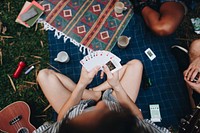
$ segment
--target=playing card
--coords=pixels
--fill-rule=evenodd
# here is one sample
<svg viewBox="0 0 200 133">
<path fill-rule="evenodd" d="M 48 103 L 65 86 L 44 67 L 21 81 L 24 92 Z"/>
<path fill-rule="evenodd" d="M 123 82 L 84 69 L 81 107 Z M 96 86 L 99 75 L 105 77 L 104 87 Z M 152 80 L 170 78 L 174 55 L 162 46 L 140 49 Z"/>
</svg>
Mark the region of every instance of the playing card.
<svg viewBox="0 0 200 133">
<path fill-rule="evenodd" d="M 122 68 L 122 64 L 121 66 L 120 62 L 116 61 L 116 59 L 112 58 L 114 59 L 109 60 L 106 64 L 111 72 L 112 73 L 113 73 Z"/>
<path fill-rule="evenodd" d="M 112 53 L 108 51 L 104 51 L 104 55 L 111 60 L 111 59 L 115 59 L 118 63 L 119 61 L 120 63 L 121 59 Z"/>
</svg>

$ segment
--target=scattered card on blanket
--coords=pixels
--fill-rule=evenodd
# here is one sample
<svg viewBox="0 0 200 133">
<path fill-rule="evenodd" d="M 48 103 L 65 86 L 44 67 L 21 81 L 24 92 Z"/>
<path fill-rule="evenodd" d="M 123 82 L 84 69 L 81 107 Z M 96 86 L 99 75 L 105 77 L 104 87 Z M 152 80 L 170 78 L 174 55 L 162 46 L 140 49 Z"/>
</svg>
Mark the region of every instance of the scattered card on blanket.
<svg viewBox="0 0 200 133">
<path fill-rule="evenodd" d="M 145 53 L 151 61 L 156 58 L 156 56 L 153 51 L 149 48 L 145 50 Z"/>
<path fill-rule="evenodd" d="M 102 69 L 103 71 L 102 66 L 106 64 L 112 73 L 116 72 L 118 70 L 122 68 L 120 67 L 122 67 L 120 63 L 121 59 L 112 53 L 108 51 L 102 50 L 97 50 L 99 51 L 95 51 L 85 56 L 80 62 L 86 69 L 87 71 L 91 71 L 94 67 L 99 66 L 101 66 L 101 71 Z"/>
<path fill-rule="evenodd" d="M 159 104 L 151 104 L 150 106 L 149 104 L 151 118 L 151 121 L 156 122 L 161 122 L 161 118 Z"/>
</svg>

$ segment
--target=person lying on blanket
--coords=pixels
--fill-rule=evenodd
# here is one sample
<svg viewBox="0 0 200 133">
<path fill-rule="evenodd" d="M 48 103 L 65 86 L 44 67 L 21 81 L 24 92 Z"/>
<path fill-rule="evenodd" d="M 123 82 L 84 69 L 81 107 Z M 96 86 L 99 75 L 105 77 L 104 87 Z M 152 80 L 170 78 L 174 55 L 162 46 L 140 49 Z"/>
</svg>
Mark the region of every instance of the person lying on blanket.
<svg viewBox="0 0 200 133">
<path fill-rule="evenodd" d="M 187 12 L 187 8 L 184 2 L 184 0 L 132 0 L 130 1 L 134 4 L 134 8 L 136 12 L 136 13 L 140 13 L 143 17 L 146 24 L 156 35 L 162 36 L 166 36 L 171 34 L 174 33 L 177 28 L 181 22 Z"/>
<path fill-rule="evenodd" d="M 87 85 L 90 84 L 94 77 L 98 72 L 100 67 L 96 67 L 89 72 L 83 67 L 82 68 L 80 78 L 77 84 L 73 82 L 70 78 L 52 70 L 44 69 L 40 71 L 37 77 L 37 80 L 43 92 L 50 103 L 56 112 L 58 113 L 57 122 L 49 125 L 42 125 L 32 133 L 43 133 L 41 132 L 50 133 L 65 133 L 65 132 L 69 133 L 73 132 L 74 133 L 106 133 L 110 132 L 121 133 L 127 132 L 126 133 L 136 132 L 139 133 L 141 129 L 141 131 L 150 133 L 155 132 L 168 132 L 167 128 L 161 128 L 156 126 L 155 124 L 148 120 L 144 120 L 141 112 L 138 108 L 135 103 L 139 90 L 143 71 L 143 67 L 142 63 L 138 60 L 132 60 L 125 64 L 118 72 L 111 73 L 109 69 L 106 65 L 103 68 L 104 72 L 107 76 L 107 80 L 103 83 L 98 86 L 91 89 L 86 89 Z M 103 95 L 101 100 L 101 91 L 104 91 Z"/>
</svg>

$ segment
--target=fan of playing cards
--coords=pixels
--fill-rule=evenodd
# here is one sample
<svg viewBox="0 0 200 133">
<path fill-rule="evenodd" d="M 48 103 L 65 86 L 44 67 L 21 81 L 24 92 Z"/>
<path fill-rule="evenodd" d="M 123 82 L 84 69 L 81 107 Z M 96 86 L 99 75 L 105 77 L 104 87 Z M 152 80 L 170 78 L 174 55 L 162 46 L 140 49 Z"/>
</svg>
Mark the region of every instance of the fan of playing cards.
<svg viewBox="0 0 200 133">
<path fill-rule="evenodd" d="M 122 65 L 120 63 L 121 59 L 112 53 L 108 51 L 100 50 L 96 51 L 95 51 L 85 56 L 80 62 L 86 69 L 88 72 L 92 70 L 93 68 L 97 66 L 101 66 L 101 70 L 102 70 L 102 66 L 107 65 L 111 72 L 112 73 L 113 73 L 118 70 L 122 68 Z"/>
</svg>

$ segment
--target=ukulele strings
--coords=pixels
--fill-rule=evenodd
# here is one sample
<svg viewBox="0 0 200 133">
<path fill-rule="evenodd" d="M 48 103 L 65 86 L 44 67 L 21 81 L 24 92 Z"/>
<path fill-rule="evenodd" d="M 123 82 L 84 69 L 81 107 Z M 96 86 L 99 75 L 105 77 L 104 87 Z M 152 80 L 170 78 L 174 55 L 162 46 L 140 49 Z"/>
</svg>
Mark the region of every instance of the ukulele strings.
<svg viewBox="0 0 200 133">
<path fill-rule="evenodd" d="M 10 114 L 12 118 L 15 117 L 15 113 L 14 115 L 13 110 L 10 109 L 12 108 L 8 108 Z M 18 127 L 14 124 L 13 126 L 16 132 L 17 130 L 18 132 Z M 10 121 L 9 124 L 11 125 Z"/>
<path fill-rule="evenodd" d="M 13 124 L 15 131 L 18 132 L 18 130 L 22 127 L 23 127 L 20 122 L 17 122 Z M 12 111 L 10 107 L 9 111 L 12 117 L 16 118 L 15 112 L 13 110 Z M 26 133 L 27 132 L 23 130 L 19 131 L 22 133 Z"/>
</svg>

